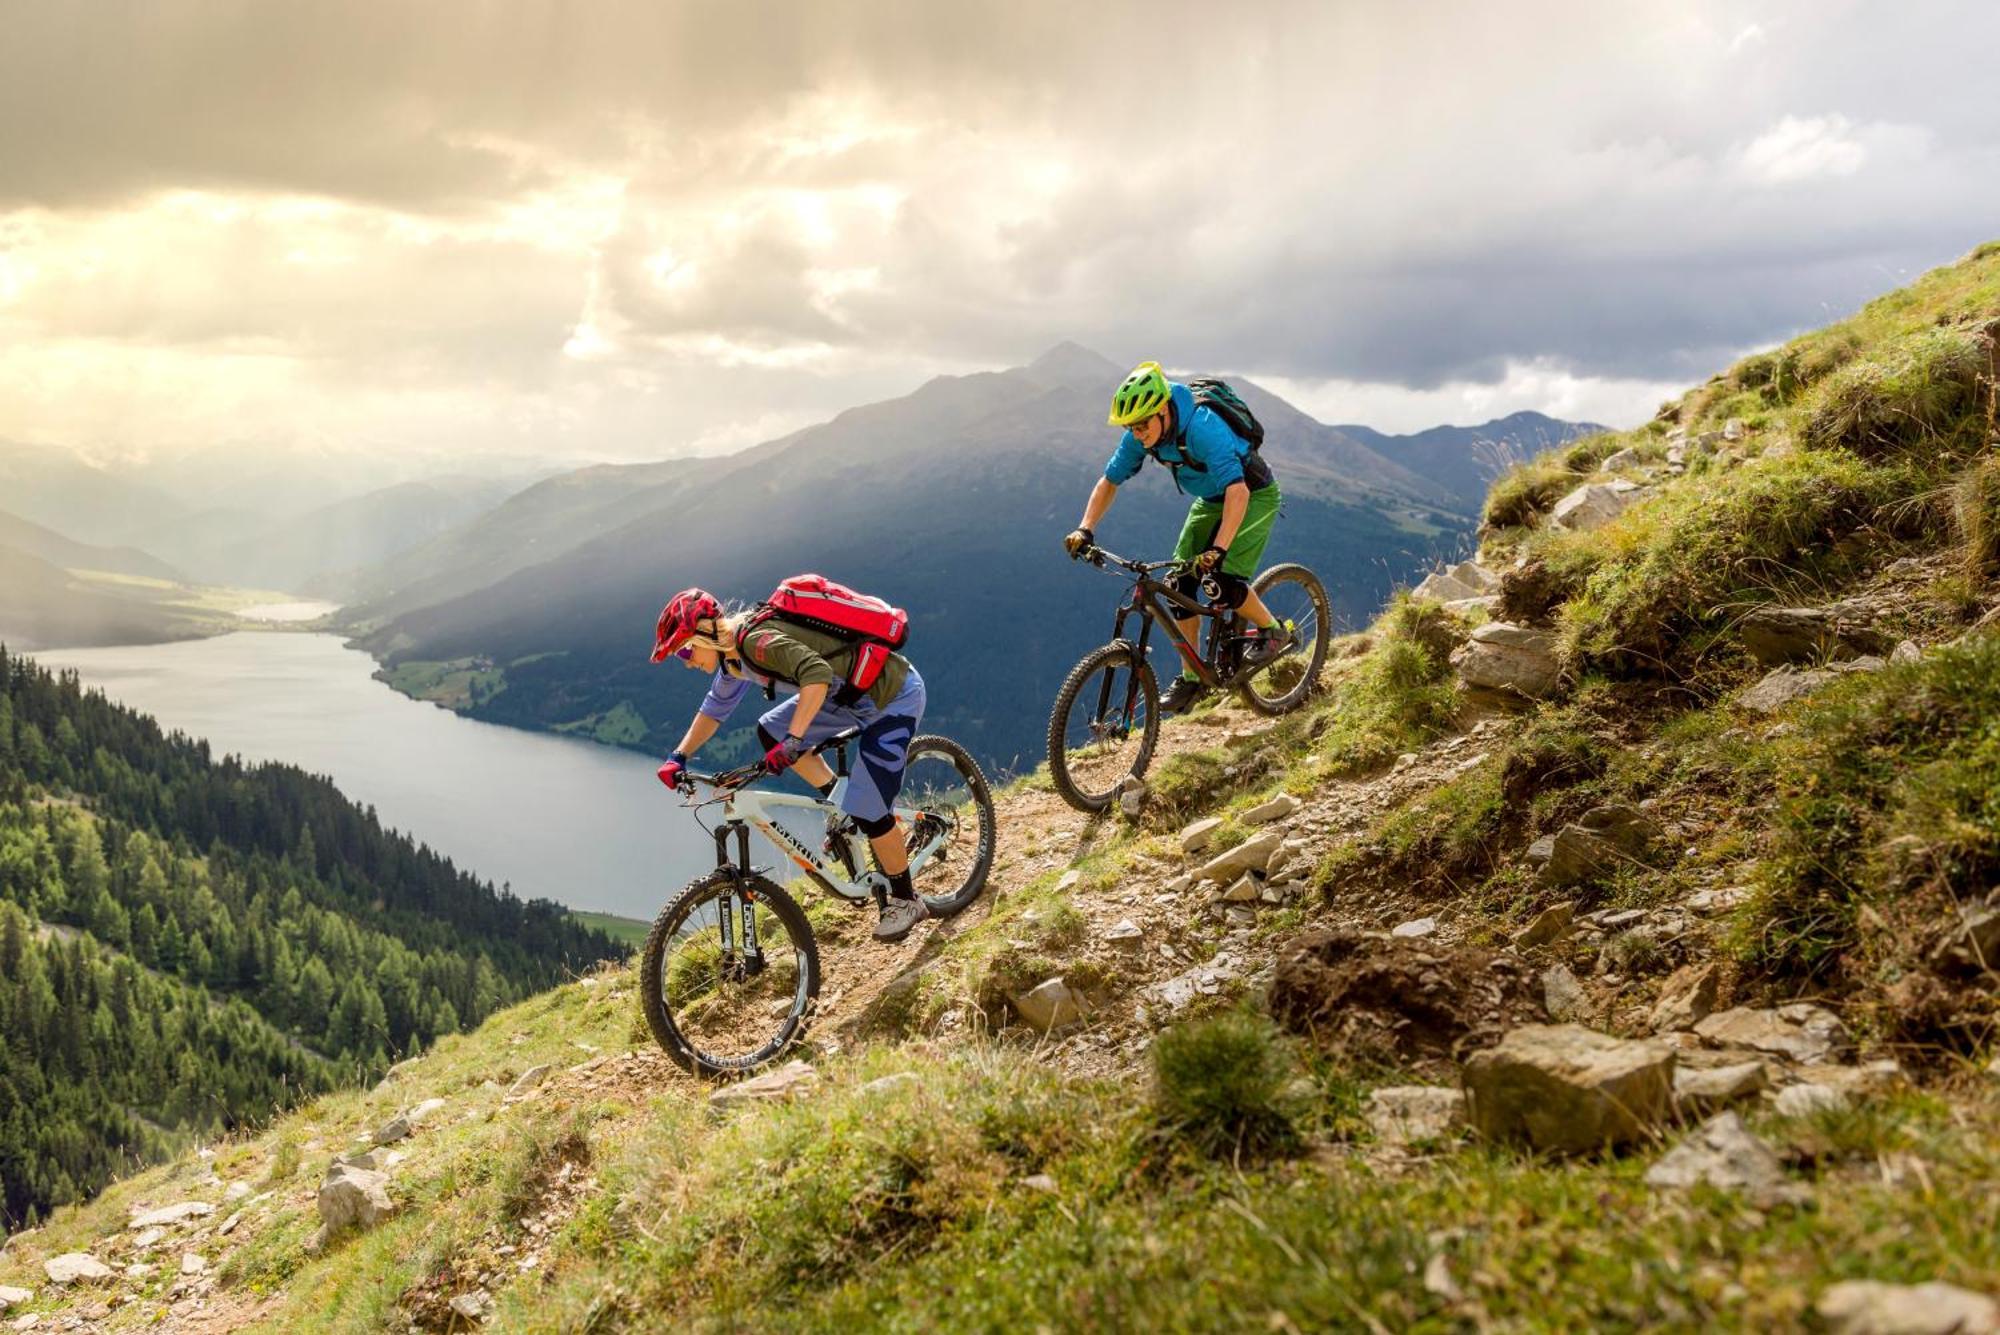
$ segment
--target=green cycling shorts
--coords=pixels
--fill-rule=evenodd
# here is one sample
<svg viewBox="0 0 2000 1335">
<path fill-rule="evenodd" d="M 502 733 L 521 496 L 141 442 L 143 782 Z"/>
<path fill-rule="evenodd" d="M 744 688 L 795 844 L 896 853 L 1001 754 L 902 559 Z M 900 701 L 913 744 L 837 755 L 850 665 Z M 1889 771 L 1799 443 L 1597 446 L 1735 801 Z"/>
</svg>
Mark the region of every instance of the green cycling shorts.
<svg viewBox="0 0 2000 1335">
<path fill-rule="evenodd" d="M 1280 488 L 1274 483 L 1250 494 L 1246 513 L 1221 565 L 1221 572 L 1247 580 L 1254 576 L 1270 537 L 1281 499 Z M 1201 499 L 1192 503 L 1173 554 L 1173 560 L 1190 562 L 1210 545 L 1222 518 L 1224 501 Z"/>
</svg>

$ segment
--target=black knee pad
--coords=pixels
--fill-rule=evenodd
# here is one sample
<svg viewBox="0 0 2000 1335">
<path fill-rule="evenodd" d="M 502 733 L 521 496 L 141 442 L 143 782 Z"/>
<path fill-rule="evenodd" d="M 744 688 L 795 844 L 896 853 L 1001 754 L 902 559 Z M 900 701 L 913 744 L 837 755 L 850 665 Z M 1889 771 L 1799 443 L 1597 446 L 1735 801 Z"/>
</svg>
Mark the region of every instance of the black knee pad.
<svg viewBox="0 0 2000 1335">
<path fill-rule="evenodd" d="M 888 833 L 895 828 L 895 817 L 891 814 L 886 814 L 878 819 L 868 820 L 856 819 L 856 823 L 863 833 L 872 839 Z"/>
<path fill-rule="evenodd" d="M 1169 580 L 1169 585 L 1176 593 L 1190 600 L 1199 600 L 1200 593 L 1201 577 L 1196 573 L 1188 573 Z"/>
<path fill-rule="evenodd" d="M 1239 609 L 1249 596 L 1250 590 L 1248 582 L 1237 576 L 1215 572 L 1211 577 L 1217 586 L 1219 592 L 1215 601 L 1217 605 L 1233 610 Z"/>
<path fill-rule="evenodd" d="M 778 744 L 778 739 L 769 733 L 760 722 L 755 731 L 760 745 L 766 753 L 773 747 Z"/>
</svg>

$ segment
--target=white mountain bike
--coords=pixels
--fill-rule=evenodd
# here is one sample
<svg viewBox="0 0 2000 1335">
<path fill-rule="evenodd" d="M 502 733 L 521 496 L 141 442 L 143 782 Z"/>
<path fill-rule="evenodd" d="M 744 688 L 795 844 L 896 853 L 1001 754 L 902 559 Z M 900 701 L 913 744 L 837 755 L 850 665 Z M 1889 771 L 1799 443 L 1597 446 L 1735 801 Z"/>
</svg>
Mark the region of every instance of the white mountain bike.
<svg viewBox="0 0 2000 1335">
<path fill-rule="evenodd" d="M 802 1036 L 812 1017 L 820 981 L 817 947 L 806 912 L 763 868 L 751 864 L 749 831 L 760 830 L 819 888 L 857 905 L 873 903 L 887 883 L 871 866 L 868 839 L 838 807 L 849 774 L 848 747 L 861 729 L 839 732 L 811 750 L 836 752 L 837 785 L 830 799 L 748 789 L 770 772 L 762 761 L 720 774 L 688 773 L 685 789 L 696 812 L 720 803 L 722 820 L 713 827 L 717 868 L 686 886 L 658 915 L 642 952 L 639 989 L 646 1022 L 662 1048 L 681 1066 L 698 1074 L 742 1073 L 774 1060 Z M 988 782 L 970 754 L 946 737 L 922 734 L 909 745 L 903 788 L 892 809 L 907 844 L 912 882 L 933 916 L 951 916 L 972 903 L 985 884 L 995 850 L 995 820 Z M 778 822 L 779 811 L 810 813 L 809 825 L 825 834 L 803 837 Z M 697 800 L 697 783 L 713 791 Z"/>
</svg>

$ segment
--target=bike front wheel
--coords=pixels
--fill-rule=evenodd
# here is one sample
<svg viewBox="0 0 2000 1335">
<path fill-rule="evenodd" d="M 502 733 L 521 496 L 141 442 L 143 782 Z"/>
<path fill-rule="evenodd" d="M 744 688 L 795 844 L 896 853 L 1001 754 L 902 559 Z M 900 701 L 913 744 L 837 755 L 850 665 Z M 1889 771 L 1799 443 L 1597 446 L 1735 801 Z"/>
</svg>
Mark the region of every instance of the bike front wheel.
<svg viewBox="0 0 2000 1335">
<path fill-rule="evenodd" d="M 1143 776 L 1156 748 L 1160 723 L 1157 682 L 1150 667 L 1132 644 L 1120 639 L 1093 651 L 1074 667 L 1060 689 L 1048 726 L 1048 753 L 1051 779 L 1057 792 L 1075 809 L 1093 813 L 1107 809 L 1117 798 L 1125 779 Z"/>
<path fill-rule="evenodd" d="M 720 868 L 689 884 L 659 913 L 641 955 L 639 991 L 645 1019 L 656 1041 L 681 1067 L 701 1075 L 744 1073 L 775 1059 L 802 1036 L 811 1018 L 820 982 L 816 945 L 804 912 L 781 887 L 764 877 Z"/>
<path fill-rule="evenodd" d="M 977 762 L 962 746 L 942 736 L 922 735 L 911 741 L 896 813 L 903 823 L 911 861 L 913 883 L 933 917 L 957 914 L 976 898 L 986 883 L 996 848 L 997 828 L 989 785 Z"/>
<path fill-rule="evenodd" d="M 1256 712 L 1270 716 L 1286 714 L 1301 705 L 1315 689 L 1329 652 L 1332 624 L 1330 604 L 1321 582 L 1311 570 L 1299 564 L 1278 564 L 1258 575 L 1251 586 L 1260 600 L 1282 622 L 1290 625 L 1295 640 L 1283 655 L 1238 680 L 1235 687 L 1243 701 Z"/>
</svg>

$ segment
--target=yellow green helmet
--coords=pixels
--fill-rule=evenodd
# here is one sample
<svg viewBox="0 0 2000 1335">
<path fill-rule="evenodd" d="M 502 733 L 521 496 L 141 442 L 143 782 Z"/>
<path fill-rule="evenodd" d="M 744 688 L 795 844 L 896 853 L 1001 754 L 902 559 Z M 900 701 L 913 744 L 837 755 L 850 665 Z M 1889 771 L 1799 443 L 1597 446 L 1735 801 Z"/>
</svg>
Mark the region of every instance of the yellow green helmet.
<svg viewBox="0 0 2000 1335">
<path fill-rule="evenodd" d="M 1110 426 L 1127 427 L 1142 421 L 1164 409 L 1170 401 L 1171 389 L 1160 364 L 1154 360 L 1140 363 L 1126 378 L 1115 392 L 1108 420 Z"/>
</svg>

